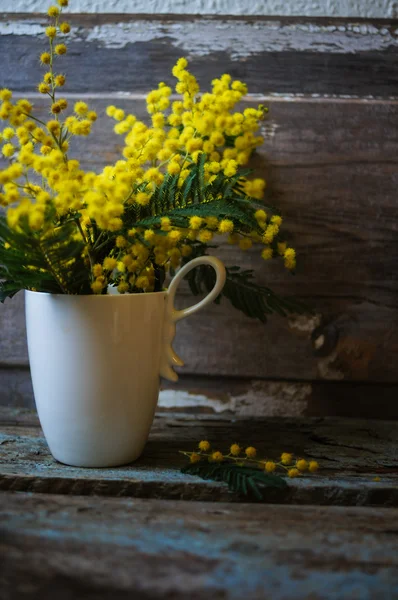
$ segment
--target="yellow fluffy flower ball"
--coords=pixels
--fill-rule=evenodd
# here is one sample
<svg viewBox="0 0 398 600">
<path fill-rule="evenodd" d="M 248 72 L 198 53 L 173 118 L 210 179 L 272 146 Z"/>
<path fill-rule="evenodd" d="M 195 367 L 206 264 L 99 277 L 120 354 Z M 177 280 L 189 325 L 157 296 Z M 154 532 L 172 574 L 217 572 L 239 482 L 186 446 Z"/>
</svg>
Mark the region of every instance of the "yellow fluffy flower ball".
<svg viewBox="0 0 398 600">
<path fill-rule="evenodd" d="M 247 457 L 251 459 L 255 458 L 257 454 L 257 449 L 252 446 L 250 446 L 245 449 L 245 453 Z"/>
<path fill-rule="evenodd" d="M 203 440 L 199 442 L 198 446 L 199 450 L 203 452 L 207 452 L 209 451 L 211 446 L 209 442 L 207 440 Z"/>
</svg>

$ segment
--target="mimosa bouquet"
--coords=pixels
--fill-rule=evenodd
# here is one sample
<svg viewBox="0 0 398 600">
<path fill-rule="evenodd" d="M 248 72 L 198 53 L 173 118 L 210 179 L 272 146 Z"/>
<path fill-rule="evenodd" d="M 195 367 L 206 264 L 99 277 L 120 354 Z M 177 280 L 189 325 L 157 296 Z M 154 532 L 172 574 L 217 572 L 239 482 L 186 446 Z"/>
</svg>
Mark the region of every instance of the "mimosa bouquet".
<svg viewBox="0 0 398 600">
<path fill-rule="evenodd" d="M 62 56 L 68 51 L 64 41 L 71 29 L 61 15 L 69 0 L 58 0 L 58 6 L 49 7 L 50 24 L 45 30 L 50 48 L 39 56 L 45 72 L 37 90 L 49 99 L 49 120 L 38 119 L 30 100 L 14 100 L 9 89 L 0 90 L 0 117 L 7 125 L 0 134 L 1 152 L 10 162 L 0 173 L 0 300 L 11 297 L 22 289 L 59 294 L 106 294 L 114 287 L 120 294 L 162 291 L 167 277 L 185 263 L 216 248 L 224 238 L 244 251 L 256 246 L 264 261 L 279 259 L 286 268 L 293 271 L 296 263 L 295 250 L 287 245 L 281 234 L 282 217 L 275 209 L 266 207 L 262 201 L 265 185 L 264 179 L 250 178 L 251 170 L 246 167 L 252 154 L 264 141 L 257 133 L 266 113 L 266 107 L 235 109 L 247 92 L 247 86 L 225 74 L 213 81 L 211 92 L 201 93 L 196 79 L 187 69 L 187 59 L 180 58 L 171 71 L 177 81 L 174 100 L 172 87 L 163 82 L 147 96 L 148 124 L 114 106 L 109 106 L 106 112 L 115 122 L 114 132 L 125 137 L 121 159 L 97 173 L 84 170 L 71 153 L 76 138 L 89 135 L 97 118 L 97 113 L 81 100 L 72 105 L 61 95 L 67 80 L 62 71 Z M 264 321 L 267 313 L 301 311 L 300 303 L 280 298 L 268 288 L 255 284 L 252 272 L 232 265 L 227 271 L 227 281 L 222 294 L 247 315 Z M 210 267 L 201 265 L 186 276 L 193 294 L 213 288 L 215 275 Z"/>
</svg>

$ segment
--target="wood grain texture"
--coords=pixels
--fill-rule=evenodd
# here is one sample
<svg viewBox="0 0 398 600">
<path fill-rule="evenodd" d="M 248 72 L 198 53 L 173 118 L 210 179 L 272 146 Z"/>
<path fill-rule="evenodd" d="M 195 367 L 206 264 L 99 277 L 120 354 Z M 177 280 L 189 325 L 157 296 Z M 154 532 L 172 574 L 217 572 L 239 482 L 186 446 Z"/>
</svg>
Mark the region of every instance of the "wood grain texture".
<svg viewBox="0 0 398 600">
<path fill-rule="evenodd" d="M 294 278 L 278 264 L 265 264 L 254 250 L 243 253 L 226 244 L 216 252 L 228 265 L 237 264 L 256 270 L 258 280 L 281 294 L 298 296 L 316 309 L 315 317 L 284 320 L 274 316 L 266 327 L 241 315 L 226 303 L 219 307 L 213 306 L 179 324 L 175 347 L 187 364 L 182 372 L 189 374 L 234 376 L 274 379 L 397 382 L 398 370 L 398 234 L 398 206 L 396 200 L 398 141 L 398 113 L 396 104 L 375 103 L 315 102 L 303 99 L 293 103 L 276 100 L 270 102 L 270 118 L 264 125 L 265 144 L 253 161 L 253 166 L 269 181 L 266 202 L 275 203 L 283 211 L 287 236 L 297 249 L 300 264 Z M 142 100 L 114 97 L 107 100 L 88 96 L 88 102 L 99 111 L 100 120 L 92 137 L 79 141 L 79 155 L 85 168 L 96 169 L 117 159 L 123 139 L 112 133 L 113 123 L 104 115 L 106 105 L 112 102 L 145 118 L 145 106 Z M 23 315 L 23 298 L 20 296 L 0 307 L 0 362 L 4 365 L 27 365 L 27 356 Z M 46 109 L 41 98 L 35 98 L 39 113 L 44 117 Z M 181 303 L 192 302 L 185 287 L 181 293 Z"/>
<path fill-rule="evenodd" d="M 398 506 L 398 451 L 396 443 L 398 436 L 398 422 L 340 419 L 230 419 L 204 415 L 197 417 L 170 415 L 156 417 L 148 443 L 141 458 L 133 464 L 118 468 L 100 469 L 81 469 L 59 464 L 51 456 L 42 434 L 35 414 L 19 410 L 1 408 L 0 413 L 0 490 L 80 495 L 125 496 L 168 499 L 236 501 L 242 499 L 228 491 L 225 484 L 202 480 L 196 477 L 184 475 L 178 470 L 187 460 L 179 454 L 179 450 L 193 450 L 200 439 L 207 439 L 224 451 L 234 441 L 243 445 L 254 444 L 260 456 L 276 458 L 284 451 L 291 451 L 297 455 L 319 460 L 321 467 L 320 473 L 313 476 L 290 480 L 288 488 L 267 490 L 264 501 L 294 504 Z"/>
<path fill-rule="evenodd" d="M 146 91 L 157 81 L 163 80 L 174 62 L 182 55 L 187 55 L 200 80 L 207 86 L 214 77 L 226 72 L 247 82 L 252 93 L 285 93 L 364 95 L 389 97 L 398 94 L 398 64 L 396 59 L 398 44 L 396 34 L 398 20 L 365 20 L 301 18 L 164 16 L 126 15 L 70 15 L 73 27 L 68 54 L 61 62 L 69 73 L 78 60 L 79 66 L 69 84 L 69 91 L 79 92 Z M 2 63 L 2 76 L 9 86 L 16 90 L 33 89 L 41 77 L 37 56 L 43 51 L 44 39 L 42 25 L 47 22 L 44 16 L 35 15 L 2 14 L 0 54 L 4 59 Z"/>
<path fill-rule="evenodd" d="M 398 386 L 394 384 L 344 382 L 267 380 L 231 377 L 186 375 L 182 374 L 176 384 L 162 381 L 157 413 L 208 414 L 231 418 L 237 416 L 246 418 L 253 417 L 317 417 L 328 416 L 351 417 L 355 415 L 362 418 L 385 419 L 398 419 Z M 0 371 L 0 406 L 21 407 L 34 410 L 35 404 L 29 368 L 24 367 L 2 367 Z"/>
<path fill-rule="evenodd" d="M 378 600 L 396 597 L 398 590 L 398 565 L 397 510 L 368 508 L 251 506 L 216 503 L 180 502 L 153 500 L 91 498 L 4 493 L 0 497 L 0 550 L 3 558 L 0 567 L 1 594 L 3 599 L 25 598 L 91 600 L 139 598 L 144 600 L 165 598 L 202 600 L 207 599 L 233 600 L 239 598 L 285 600 L 312 598 L 319 600 L 340 600 L 356 598 Z"/>
</svg>

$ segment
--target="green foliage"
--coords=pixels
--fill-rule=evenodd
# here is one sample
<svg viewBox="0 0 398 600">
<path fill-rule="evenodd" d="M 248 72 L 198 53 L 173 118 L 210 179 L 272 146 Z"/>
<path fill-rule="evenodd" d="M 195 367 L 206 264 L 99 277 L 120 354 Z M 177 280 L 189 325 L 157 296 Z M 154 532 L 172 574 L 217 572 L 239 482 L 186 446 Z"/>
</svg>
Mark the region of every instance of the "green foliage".
<svg viewBox="0 0 398 600">
<path fill-rule="evenodd" d="M 255 231 L 263 233 L 254 217 L 255 208 L 264 205 L 244 194 L 243 179 L 250 173 L 250 169 L 242 169 L 232 177 L 226 177 L 221 171 L 210 184 L 205 182 L 205 170 L 206 154 L 201 154 L 196 162 L 189 165 L 190 173 L 178 188 L 179 176 L 166 173 L 162 182 L 151 191 L 151 199 L 147 206 L 126 202 L 123 220 L 123 230 L 117 232 L 101 231 L 93 218 L 79 241 L 75 240 L 80 213 L 61 218 L 51 233 L 32 232 L 27 225 L 18 232 L 8 227 L 5 217 L 0 216 L 0 301 L 12 296 L 21 289 L 33 289 L 52 293 L 91 294 L 91 270 L 89 262 L 101 264 L 106 256 L 112 256 L 116 236 L 122 234 L 128 237 L 129 228 L 153 229 L 160 235 L 167 235 L 161 229 L 161 218 L 168 217 L 173 227 L 188 229 L 191 216 L 215 217 L 219 220 L 228 219 L 234 223 L 234 232 L 247 235 Z M 282 298 L 267 287 L 255 283 L 253 270 L 242 270 L 237 266 L 227 267 L 227 280 L 221 295 L 215 300 L 218 304 L 223 296 L 236 308 L 249 317 L 266 322 L 267 316 L 276 313 L 282 316 L 292 313 L 308 312 L 308 307 L 293 298 Z M 187 277 L 191 291 L 195 295 L 210 291 L 215 285 L 215 272 L 211 267 L 202 265 L 189 273 Z M 190 244 L 193 252 L 183 262 L 205 255 L 208 249 L 218 247 L 187 239 L 183 242 Z M 155 266 L 155 291 L 162 290 L 165 278 L 165 268 Z M 137 191 L 146 191 L 147 183 L 141 183 L 131 192 L 132 197 Z M 90 241 L 86 250 L 86 261 L 82 257 L 85 247 L 84 236 Z M 141 234 L 141 242 L 147 244 Z M 7 250 L 4 243 L 11 245 Z"/>
<path fill-rule="evenodd" d="M 222 200 L 214 200 L 201 204 L 194 204 L 164 212 L 158 215 L 147 217 L 137 222 L 136 226 L 141 227 L 154 227 L 159 225 L 162 217 L 169 217 L 172 224 L 178 227 L 188 227 L 189 218 L 193 216 L 198 216 L 203 218 L 215 216 L 219 219 L 228 219 L 232 220 L 238 229 L 257 229 L 257 223 L 251 214 L 243 209 L 239 204 Z"/>
<path fill-rule="evenodd" d="M 285 479 L 277 475 L 267 473 L 259 469 L 230 463 L 218 463 L 198 462 L 200 463 L 189 464 L 181 469 L 182 473 L 198 476 L 206 480 L 222 481 L 228 484 L 229 489 L 234 492 L 242 494 L 246 496 L 253 496 L 260 501 L 264 499 L 262 488 L 266 487 L 283 488 L 287 486 Z"/>
<path fill-rule="evenodd" d="M 67 221 L 49 233 L 33 233 L 29 230 L 15 231 L 8 227 L 5 217 L 0 215 L 0 302 L 4 302 L 7 297 L 11 297 L 22 289 L 35 289 L 43 292 L 56 293 L 89 293 L 89 284 L 87 270 L 81 257 L 84 246 L 82 242 L 75 241 L 72 236 L 76 231 L 76 226 L 73 222 Z M 5 247 L 5 243 L 10 244 L 10 248 Z"/>
<path fill-rule="evenodd" d="M 234 177 L 225 177 L 221 172 L 212 183 L 205 184 L 204 171 L 204 166 L 206 159 L 206 154 L 201 154 L 197 164 L 193 163 L 190 166 L 190 173 L 185 180 L 182 186 L 178 188 L 178 175 L 165 174 L 162 184 L 156 188 L 152 194 L 150 204 L 139 211 L 139 217 L 133 226 L 140 227 L 155 227 L 159 225 L 162 217 L 169 217 L 173 225 L 180 227 L 187 227 L 191 216 L 207 217 L 212 216 L 222 219 L 226 218 L 231 219 L 238 228 L 249 229 L 257 229 L 258 225 L 253 216 L 253 202 L 249 201 L 245 202 L 242 196 L 242 191 L 239 181 L 251 171 L 247 169 L 241 169 Z"/>
<path fill-rule="evenodd" d="M 170 211 L 180 208 L 184 208 L 190 205 L 196 205 L 213 199 L 211 187 L 205 184 L 204 177 L 204 164 L 206 160 L 206 154 L 201 154 L 197 164 L 191 163 L 188 168 L 190 172 L 180 189 L 178 186 L 179 175 L 171 175 L 167 173 L 164 176 L 163 182 L 153 191 L 149 205 L 141 209 L 141 219 L 136 219 L 144 226 L 152 226 L 159 223 L 161 217 L 165 216 L 169 216 Z"/>
<path fill-rule="evenodd" d="M 215 302 L 220 303 L 222 297 L 228 299 L 233 306 L 244 313 L 248 317 L 257 319 L 264 323 L 267 321 L 267 315 L 276 313 L 283 317 L 293 313 L 299 314 L 311 312 L 308 307 L 296 299 L 292 298 L 283 298 L 274 293 L 270 288 L 256 284 L 253 280 L 254 275 L 252 270 L 241 270 L 238 266 L 227 268 L 227 279 L 222 292 Z M 215 285 L 216 277 L 214 269 L 206 265 L 202 265 L 190 271 L 186 277 L 192 293 L 198 295 L 209 292 Z M 204 245 L 196 246 L 195 256 L 202 255 L 202 250 L 205 254 Z"/>
</svg>

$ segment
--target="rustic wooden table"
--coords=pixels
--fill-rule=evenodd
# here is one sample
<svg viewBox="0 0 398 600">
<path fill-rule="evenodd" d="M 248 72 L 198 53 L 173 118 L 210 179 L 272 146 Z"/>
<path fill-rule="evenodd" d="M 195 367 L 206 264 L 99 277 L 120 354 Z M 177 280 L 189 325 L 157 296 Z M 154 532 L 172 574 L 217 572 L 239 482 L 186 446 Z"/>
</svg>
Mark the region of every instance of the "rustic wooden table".
<svg viewBox="0 0 398 600">
<path fill-rule="evenodd" d="M 0 598 L 110 598 L 243 598 L 390 599 L 398 598 L 398 422 L 328 418 L 231 420 L 213 416 L 158 415 L 142 459 L 130 466 L 111 469 L 81 469 L 60 465 L 50 456 L 35 413 L 26 410 L 5 408 L 0 409 L 0 555 Z M 288 489 L 267 491 L 264 504 L 251 503 L 228 492 L 226 486 L 180 473 L 184 459 L 177 450 L 193 448 L 198 439 L 211 439 L 224 446 L 232 440 L 252 442 L 266 456 L 288 449 L 320 461 L 322 469 L 317 475 L 289 481 Z"/>
</svg>

